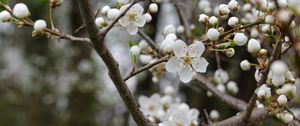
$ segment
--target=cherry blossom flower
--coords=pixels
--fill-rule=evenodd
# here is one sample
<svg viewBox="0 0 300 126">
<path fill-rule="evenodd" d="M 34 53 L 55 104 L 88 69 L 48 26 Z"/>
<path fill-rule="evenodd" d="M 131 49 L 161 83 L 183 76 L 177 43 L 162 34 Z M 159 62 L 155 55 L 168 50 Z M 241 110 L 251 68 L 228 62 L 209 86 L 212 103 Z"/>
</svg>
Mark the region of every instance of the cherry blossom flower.
<svg viewBox="0 0 300 126">
<path fill-rule="evenodd" d="M 142 6 L 138 4 L 135 4 L 127 11 L 124 17 L 123 17 L 119 20 L 119 24 L 124 27 L 127 27 L 127 32 L 128 30 L 129 34 L 134 35 L 138 32 L 138 27 L 143 27 L 145 25 L 146 21 L 146 16 L 143 15 L 143 12 L 144 10 Z M 125 5 L 120 8 L 120 12 L 126 11 L 124 10 L 129 7 L 129 4 L 128 4 L 126 5 Z"/>
<path fill-rule="evenodd" d="M 139 105 L 140 103 L 141 109 L 144 113 L 146 115 L 155 117 L 158 111 L 162 109 L 162 105 L 160 103 L 160 95 L 158 94 L 154 94 L 149 98 L 145 96 L 140 96 L 138 100 Z"/>
<path fill-rule="evenodd" d="M 202 53 L 204 52 L 205 48 L 204 44 L 202 42 L 198 41 L 193 44 L 192 44 L 189 46 L 186 45 L 184 41 L 180 40 L 176 40 L 174 44 L 173 43 L 173 48 L 172 48 L 175 55 L 175 56 L 170 59 L 166 64 L 166 70 L 169 72 L 174 72 L 178 73 L 179 76 L 181 81 L 185 83 L 187 83 L 191 81 L 195 72 L 199 72 L 203 73 L 206 72 L 206 69 L 209 63 L 207 62 L 205 58 L 201 57 Z"/>
</svg>

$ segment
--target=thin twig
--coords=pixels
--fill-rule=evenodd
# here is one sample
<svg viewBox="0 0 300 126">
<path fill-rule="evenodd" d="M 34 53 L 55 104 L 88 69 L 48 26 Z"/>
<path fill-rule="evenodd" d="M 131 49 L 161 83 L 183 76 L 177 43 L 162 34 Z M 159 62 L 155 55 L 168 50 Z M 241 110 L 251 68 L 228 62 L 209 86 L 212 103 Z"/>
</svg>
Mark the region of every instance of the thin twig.
<svg viewBox="0 0 300 126">
<path fill-rule="evenodd" d="M 162 51 L 156 43 L 143 31 L 139 29 L 138 32 L 139 35 L 148 43 L 150 47 L 156 51 L 157 53 L 162 54 Z"/>
<path fill-rule="evenodd" d="M 158 64 L 163 63 L 161 62 L 166 62 L 168 59 L 168 57 L 164 57 L 152 63 L 146 65 L 140 68 L 135 71 L 130 72 L 124 79 L 124 81 L 126 81 L 132 77 L 138 74 L 151 68 Z"/>
</svg>

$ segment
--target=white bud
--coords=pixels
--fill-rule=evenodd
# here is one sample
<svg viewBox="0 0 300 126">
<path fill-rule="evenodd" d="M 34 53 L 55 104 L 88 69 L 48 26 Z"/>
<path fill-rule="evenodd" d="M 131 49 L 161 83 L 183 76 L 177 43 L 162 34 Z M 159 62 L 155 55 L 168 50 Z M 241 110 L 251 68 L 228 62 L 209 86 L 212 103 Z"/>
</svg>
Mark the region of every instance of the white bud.
<svg viewBox="0 0 300 126">
<path fill-rule="evenodd" d="M 234 94 L 238 93 L 238 89 L 239 91 L 237 84 L 233 81 L 229 81 L 226 86 L 227 89 Z"/>
<path fill-rule="evenodd" d="M 262 76 L 262 73 L 259 72 L 259 69 L 256 69 L 254 76 L 256 81 L 259 82 Z"/>
<path fill-rule="evenodd" d="M 213 28 L 210 28 L 207 33 L 207 36 L 209 40 L 213 41 L 218 40 L 220 34 L 217 29 Z"/>
<path fill-rule="evenodd" d="M 141 49 L 145 49 L 145 48 L 149 47 L 148 43 L 144 40 L 141 40 L 138 45 L 139 45 Z"/>
<path fill-rule="evenodd" d="M 267 8 L 267 4 L 268 6 L 267 0 L 254 0 L 254 2 L 259 9 L 262 10 L 266 10 Z"/>
<path fill-rule="evenodd" d="M 20 18 L 24 18 L 29 16 L 30 14 L 30 13 L 27 6 L 23 3 L 18 3 L 14 6 L 13 11 L 13 13 L 16 17 Z"/>
<path fill-rule="evenodd" d="M 278 0 L 278 3 L 279 7 L 284 8 L 285 8 L 289 5 L 288 4 L 287 0 Z"/>
<path fill-rule="evenodd" d="M 285 105 L 287 102 L 287 97 L 284 95 L 280 95 L 277 99 L 278 104 L 281 105 Z"/>
<path fill-rule="evenodd" d="M 271 70 L 273 74 L 279 75 L 283 75 L 283 77 L 287 69 L 287 67 L 285 63 L 279 60 L 275 61 L 274 61 L 271 66 L 270 69 Z"/>
<path fill-rule="evenodd" d="M 265 18 L 265 22 L 270 24 L 274 23 L 275 18 L 274 17 L 273 15 L 267 15 Z"/>
<path fill-rule="evenodd" d="M 209 20 L 209 17 L 205 14 L 200 14 L 199 17 L 199 22 L 204 23 L 202 24 L 206 24 Z"/>
<path fill-rule="evenodd" d="M 291 11 L 283 9 L 281 9 L 277 14 L 276 16 L 279 21 L 283 24 L 286 24 L 290 22 L 291 21 L 292 13 Z"/>
<path fill-rule="evenodd" d="M 168 25 L 166 26 L 165 27 L 163 33 L 165 35 L 172 33 L 174 33 L 175 35 L 176 29 L 173 25 Z"/>
<path fill-rule="evenodd" d="M 150 22 L 152 20 L 152 16 L 148 13 L 147 13 L 144 15 L 146 19 L 146 22 Z"/>
<path fill-rule="evenodd" d="M 235 50 L 233 48 L 229 48 L 225 50 L 225 54 L 227 57 L 231 57 L 235 54 Z"/>
<path fill-rule="evenodd" d="M 221 15 L 227 15 L 231 12 L 230 11 L 229 7 L 225 4 L 223 4 L 219 5 L 219 9 L 218 7 L 219 13 Z"/>
<path fill-rule="evenodd" d="M 100 28 L 104 26 L 105 21 L 103 17 L 98 17 L 95 19 L 95 23 L 98 28 Z"/>
<path fill-rule="evenodd" d="M 232 27 L 234 27 L 238 25 L 239 21 L 240 20 L 236 17 L 230 17 L 228 21 L 228 25 Z"/>
<path fill-rule="evenodd" d="M 167 86 L 164 90 L 164 94 L 169 95 L 174 95 L 175 91 L 175 89 L 171 86 Z"/>
<path fill-rule="evenodd" d="M 261 48 L 260 42 L 258 40 L 254 39 L 250 39 L 248 43 L 247 48 L 248 52 L 253 53 L 257 53 Z"/>
<path fill-rule="evenodd" d="M 125 4 L 127 4 L 131 1 L 129 0 L 118 0 L 118 3 Z"/>
<path fill-rule="evenodd" d="M 224 93 L 225 91 L 225 86 L 222 84 L 218 84 L 216 88 L 217 90 Z"/>
<path fill-rule="evenodd" d="M 174 41 L 178 38 L 177 37 L 175 34 L 171 33 L 167 35 L 166 38 L 167 39 L 169 39 Z"/>
<path fill-rule="evenodd" d="M 290 25 L 290 28 L 295 28 L 296 24 L 294 20 L 293 20 Z"/>
<path fill-rule="evenodd" d="M 37 20 L 34 24 L 34 31 L 40 32 L 44 30 L 47 26 L 46 22 L 43 20 Z"/>
<path fill-rule="evenodd" d="M 0 15 L 0 21 L 5 22 L 5 21 L 9 21 L 12 17 L 10 13 L 7 11 L 5 10 L 1 12 Z"/>
<path fill-rule="evenodd" d="M 218 23 L 218 18 L 214 16 L 213 16 L 209 18 L 209 24 L 214 25 Z"/>
<path fill-rule="evenodd" d="M 152 56 L 148 55 L 140 55 L 139 58 L 141 62 L 141 63 L 145 64 L 149 64 L 152 60 L 153 59 Z"/>
<path fill-rule="evenodd" d="M 285 123 L 289 123 L 293 121 L 293 115 L 289 113 L 285 113 L 283 117 L 284 118 L 282 118 Z"/>
<path fill-rule="evenodd" d="M 215 81 L 219 84 L 223 84 L 227 82 L 229 80 L 229 76 L 227 72 L 222 69 L 219 69 L 215 71 L 214 76 Z"/>
<path fill-rule="evenodd" d="M 244 10 L 242 11 L 251 11 L 252 7 L 251 4 L 247 3 L 248 4 L 244 4 L 242 9 Z"/>
<path fill-rule="evenodd" d="M 228 6 L 230 10 L 234 10 L 234 11 L 238 9 L 238 2 L 235 0 L 231 0 L 228 4 Z"/>
<path fill-rule="evenodd" d="M 185 111 L 186 112 L 190 109 L 188 105 L 185 103 L 181 103 L 179 106 L 179 110 Z"/>
<path fill-rule="evenodd" d="M 120 14 L 120 11 L 117 9 L 111 9 L 109 10 L 108 10 L 107 14 L 107 18 L 112 20 L 117 18 Z"/>
<path fill-rule="evenodd" d="M 165 52 L 171 52 L 172 51 L 172 47 L 174 43 L 174 40 L 168 39 L 164 39 L 161 45 L 162 50 Z"/>
<path fill-rule="evenodd" d="M 156 76 L 152 77 L 153 84 L 154 83 L 158 83 L 159 82 L 159 78 Z"/>
<path fill-rule="evenodd" d="M 242 46 L 246 44 L 248 40 L 248 37 L 243 33 L 236 33 L 233 40 L 234 40 L 234 41 L 238 46 Z"/>
<path fill-rule="evenodd" d="M 216 110 L 212 110 L 209 115 L 209 117 L 213 120 L 218 120 L 220 115 L 218 114 L 220 113 Z"/>
<path fill-rule="evenodd" d="M 131 53 L 135 55 L 139 55 L 141 52 L 141 48 L 137 45 L 135 45 L 130 48 Z"/>
<path fill-rule="evenodd" d="M 191 24 L 190 26 L 191 30 L 194 30 L 196 28 L 195 24 Z"/>
<path fill-rule="evenodd" d="M 111 9 L 110 6 L 106 6 L 108 5 L 104 6 L 103 6 L 101 10 L 101 13 L 105 15 L 106 15 L 109 10 Z"/>
<path fill-rule="evenodd" d="M 158 11 L 158 5 L 155 3 L 151 3 L 149 6 L 149 12 L 152 13 L 157 13 Z"/>
<path fill-rule="evenodd" d="M 266 97 L 266 92 L 263 90 L 259 89 L 257 93 L 257 97 L 261 99 Z"/>
<path fill-rule="evenodd" d="M 184 26 L 181 25 L 177 27 L 176 31 L 179 33 L 183 33 L 185 29 Z"/>
<path fill-rule="evenodd" d="M 243 60 L 240 64 L 241 69 L 244 71 L 248 71 L 251 67 L 251 65 L 249 61 L 247 60 Z"/>
</svg>

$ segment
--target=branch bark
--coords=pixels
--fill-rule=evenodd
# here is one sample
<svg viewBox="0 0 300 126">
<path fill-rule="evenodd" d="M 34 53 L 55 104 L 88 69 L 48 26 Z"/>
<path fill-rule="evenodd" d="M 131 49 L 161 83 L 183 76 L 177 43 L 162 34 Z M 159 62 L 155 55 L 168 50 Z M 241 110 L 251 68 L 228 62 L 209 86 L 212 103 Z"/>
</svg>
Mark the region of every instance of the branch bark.
<svg viewBox="0 0 300 126">
<path fill-rule="evenodd" d="M 139 126 L 153 126 L 157 125 L 153 123 L 148 120 L 143 114 L 140 110 L 138 105 L 134 98 L 134 97 L 128 88 L 126 84 L 121 75 L 118 64 L 104 43 L 104 39 L 107 32 L 101 33 L 99 33 L 97 28 L 95 24 L 94 23 L 94 17 L 93 17 L 89 0 L 77 0 L 77 2 L 81 11 L 81 15 L 87 31 L 92 42 L 95 46 L 94 47 L 96 51 L 101 58 L 104 62 L 108 69 L 109 73 L 108 73 L 110 77 L 118 91 L 123 101 L 131 114 L 133 118 Z"/>
</svg>

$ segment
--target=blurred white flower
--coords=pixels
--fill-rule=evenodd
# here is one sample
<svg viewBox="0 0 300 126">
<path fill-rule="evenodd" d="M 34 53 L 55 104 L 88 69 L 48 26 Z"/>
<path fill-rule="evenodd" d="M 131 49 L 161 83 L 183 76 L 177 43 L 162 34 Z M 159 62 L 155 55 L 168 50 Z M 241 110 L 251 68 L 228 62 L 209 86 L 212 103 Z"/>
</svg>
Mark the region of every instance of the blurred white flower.
<svg viewBox="0 0 300 126">
<path fill-rule="evenodd" d="M 12 17 L 10 13 L 8 11 L 4 10 L 5 11 L 0 12 L 0 21 L 5 22 L 5 21 L 9 21 Z"/>
<path fill-rule="evenodd" d="M 141 109 L 144 113 L 144 114 L 148 116 L 152 116 L 155 117 L 158 111 L 164 108 L 162 106 L 160 103 L 160 95 L 158 94 L 154 94 L 149 98 L 145 96 L 141 96 L 139 97 L 138 102 L 140 105 Z"/>
<path fill-rule="evenodd" d="M 222 69 L 217 69 L 214 74 L 214 78 L 217 84 L 224 84 L 229 80 L 229 76 L 227 72 Z"/>
</svg>

